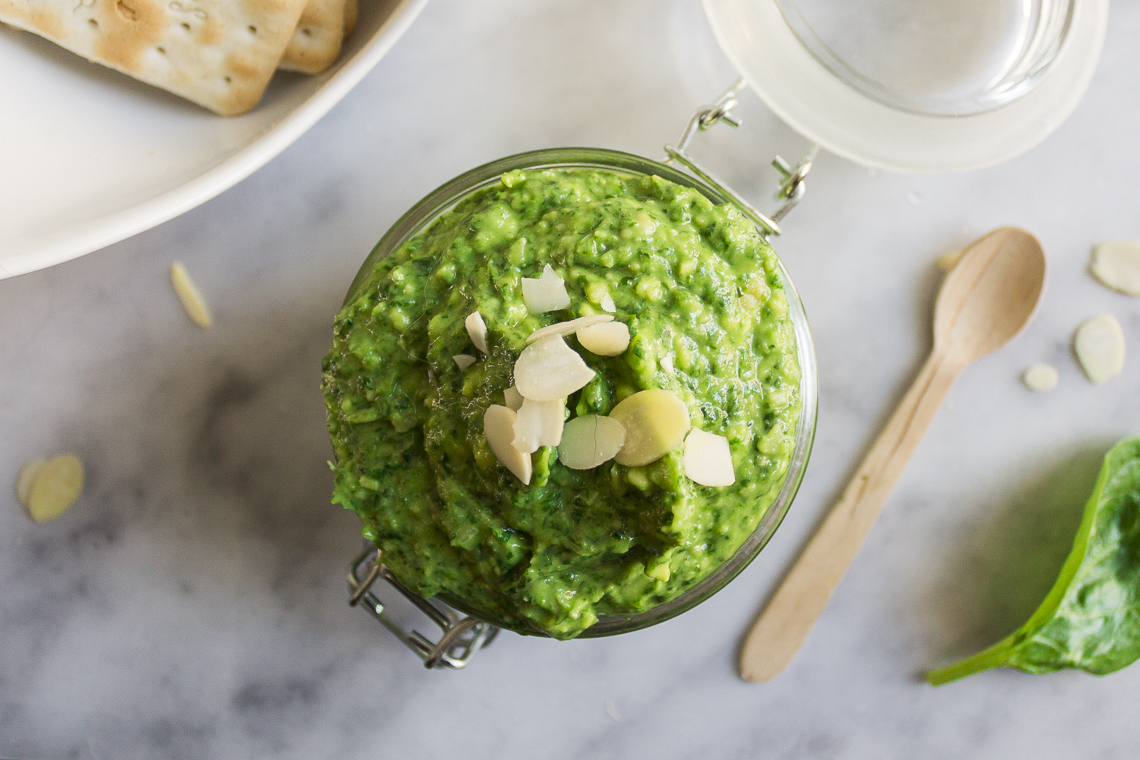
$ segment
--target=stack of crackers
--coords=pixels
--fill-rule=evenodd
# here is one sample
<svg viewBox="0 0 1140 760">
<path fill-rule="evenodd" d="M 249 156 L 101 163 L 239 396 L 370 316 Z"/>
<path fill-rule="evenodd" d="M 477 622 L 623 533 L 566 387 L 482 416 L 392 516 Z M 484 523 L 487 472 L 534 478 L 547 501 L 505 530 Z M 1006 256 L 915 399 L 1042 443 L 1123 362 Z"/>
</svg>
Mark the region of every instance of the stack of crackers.
<svg viewBox="0 0 1140 760">
<path fill-rule="evenodd" d="M 36 33 L 84 57 L 171 92 L 225 116 L 240 114 L 256 106 L 276 68 L 317 74 L 325 69 L 338 57 L 343 40 L 356 21 L 356 0 L 0 0 L 0 21 Z"/>
</svg>

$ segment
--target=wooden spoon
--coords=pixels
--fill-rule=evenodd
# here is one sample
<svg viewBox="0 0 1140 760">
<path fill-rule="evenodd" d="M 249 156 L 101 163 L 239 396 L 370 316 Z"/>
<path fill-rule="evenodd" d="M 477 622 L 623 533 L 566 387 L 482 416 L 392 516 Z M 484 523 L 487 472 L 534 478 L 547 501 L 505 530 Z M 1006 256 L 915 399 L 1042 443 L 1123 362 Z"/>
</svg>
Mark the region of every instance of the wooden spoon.
<svg viewBox="0 0 1140 760">
<path fill-rule="evenodd" d="M 837 503 L 832 509 L 749 632 L 743 645 L 740 661 L 741 674 L 746 680 L 764 682 L 776 676 L 789 664 L 834 591 L 955 379 L 968 365 L 1002 347 L 1030 322 L 1045 285 L 1046 263 L 1041 245 L 1032 235 L 1018 228 L 997 228 L 972 244 L 947 276 L 939 292 L 934 314 L 934 345 L 930 356 Z"/>
</svg>

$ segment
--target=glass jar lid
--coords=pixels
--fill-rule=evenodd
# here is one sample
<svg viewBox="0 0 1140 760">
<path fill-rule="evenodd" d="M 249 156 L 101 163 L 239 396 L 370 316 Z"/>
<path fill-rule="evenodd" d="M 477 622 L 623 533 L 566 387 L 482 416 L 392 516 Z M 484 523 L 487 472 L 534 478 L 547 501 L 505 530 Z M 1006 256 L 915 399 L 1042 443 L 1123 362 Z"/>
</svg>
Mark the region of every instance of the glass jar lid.
<svg viewBox="0 0 1140 760">
<path fill-rule="evenodd" d="M 1079 103 L 1095 71 L 1107 24 L 1108 0 L 911 0 L 704 0 L 705 11 L 722 49 L 765 103 L 792 128 L 831 151 L 865 165 L 904 171 L 950 171 L 977 168 L 1005 161 L 1035 146 L 1055 130 Z"/>
</svg>

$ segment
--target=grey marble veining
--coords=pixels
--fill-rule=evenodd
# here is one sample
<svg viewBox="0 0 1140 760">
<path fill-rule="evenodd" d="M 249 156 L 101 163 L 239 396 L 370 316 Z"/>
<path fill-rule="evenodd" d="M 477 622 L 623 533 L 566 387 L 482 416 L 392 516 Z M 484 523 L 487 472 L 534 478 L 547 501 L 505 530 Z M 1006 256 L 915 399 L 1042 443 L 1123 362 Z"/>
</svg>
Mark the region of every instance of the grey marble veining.
<svg viewBox="0 0 1140 760">
<path fill-rule="evenodd" d="M 1124 376 L 1098 388 L 1084 382 L 1068 348 L 1072 328 L 1087 315 L 1110 310 L 1140 346 L 1140 303 L 1097 286 L 1085 272 L 1090 244 L 1105 238 L 1140 238 L 1139 148 L 1140 6 L 1116 4 L 1101 69 L 1080 108 L 1046 144 L 998 168 L 950 176 L 891 176 L 823 155 L 777 246 L 807 306 L 819 358 L 822 400 L 815 452 L 801 493 L 773 542 L 742 576 L 712 600 L 667 624 L 617 638 L 560 643 L 505 634 L 463 673 L 430 673 L 345 598 L 343 566 L 360 544 L 355 517 L 329 505 L 328 448 L 318 382 L 332 317 L 359 262 L 388 225 L 433 186 L 481 162 L 523 149 L 595 144 L 656 156 L 698 105 L 734 80 L 694 2 L 433 2 L 394 50 L 344 102 L 285 153 L 236 189 L 159 228 L 55 269 L 0 282 L 0 484 L 11 483 L 24 460 L 74 450 L 88 466 L 84 498 L 58 522 L 35 526 L 0 487 L 0 758 L 630 758 L 1132 758 L 1140 754 L 1134 707 L 1140 668 L 1099 679 L 1076 672 L 1037 677 L 1001 670 L 935 690 L 921 683 L 922 671 L 990 643 L 1020 624 L 1039 602 L 1060 567 L 1104 449 L 1119 437 L 1140 432 L 1140 351 L 1130 351 Z M 1039 235 L 1051 260 L 1051 279 L 1040 314 L 1025 336 L 964 374 L 918 451 L 837 595 L 789 670 L 769 685 L 745 685 L 734 674 L 738 637 L 841 487 L 928 350 L 936 256 L 1000 224 L 1020 224 Z M 709 132 L 697 150 L 711 165 L 758 202 L 770 193 L 772 153 L 795 157 L 806 144 L 746 95 L 742 130 Z M 212 304 L 216 327 L 202 332 L 189 323 L 169 289 L 168 268 L 183 260 Z M 1062 385 L 1052 394 L 1031 395 L 1016 380 L 1022 368 L 1041 359 L 1059 367 Z"/>
</svg>

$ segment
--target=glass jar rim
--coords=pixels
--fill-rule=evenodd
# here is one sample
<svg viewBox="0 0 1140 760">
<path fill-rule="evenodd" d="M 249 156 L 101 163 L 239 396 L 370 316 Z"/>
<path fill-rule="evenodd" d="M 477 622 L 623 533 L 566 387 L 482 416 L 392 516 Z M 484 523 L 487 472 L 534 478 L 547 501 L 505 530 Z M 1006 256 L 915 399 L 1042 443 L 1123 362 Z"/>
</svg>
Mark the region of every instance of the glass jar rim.
<svg viewBox="0 0 1140 760">
<path fill-rule="evenodd" d="M 793 453 L 778 494 L 765 511 L 758 524 L 734 555 L 677 597 L 638 613 L 600 615 L 597 622 L 579 634 L 578 638 L 593 638 L 635 631 L 673 618 L 711 597 L 744 570 L 766 544 L 784 518 L 804 476 L 815 433 L 818 402 L 818 381 L 814 347 L 803 305 L 778 255 L 779 274 L 787 297 L 800 369 L 801 412 L 797 421 Z M 413 206 L 391 226 L 363 262 L 347 292 L 344 303 L 352 302 L 376 262 L 393 252 L 461 200 L 497 182 L 504 173 L 516 170 L 594 168 L 636 175 L 653 175 L 697 190 L 719 205 L 732 201 L 713 186 L 674 167 L 633 154 L 601 148 L 553 148 L 515 154 L 478 166 L 439 186 Z M 546 636 L 539 628 L 521 629 L 447 594 L 438 598 L 461 612 L 497 626 L 523 634 Z"/>
</svg>

